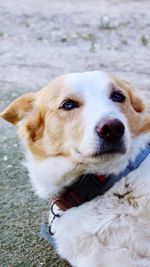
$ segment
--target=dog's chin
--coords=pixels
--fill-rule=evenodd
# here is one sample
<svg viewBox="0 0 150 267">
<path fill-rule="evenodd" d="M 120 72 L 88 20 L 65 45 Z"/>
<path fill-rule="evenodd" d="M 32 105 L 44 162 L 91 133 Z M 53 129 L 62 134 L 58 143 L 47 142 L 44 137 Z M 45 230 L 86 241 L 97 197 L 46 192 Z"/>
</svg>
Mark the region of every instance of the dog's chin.
<svg viewBox="0 0 150 267">
<path fill-rule="evenodd" d="M 121 147 L 119 148 L 113 148 L 101 150 L 97 151 L 91 155 L 93 158 L 99 158 L 97 157 L 106 158 L 111 158 L 126 154 L 127 150 L 125 147 Z"/>
<path fill-rule="evenodd" d="M 114 158 L 120 157 L 122 155 L 126 154 L 127 150 L 127 149 L 124 144 L 125 143 L 118 143 L 120 144 L 115 144 L 111 145 L 113 144 L 105 145 L 105 144 L 100 147 L 100 149 L 96 150 L 97 151 L 92 154 L 93 159 L 94 158 L 100 158 L 106 160 L 112 160 Z"/>
<path fill-rule="evenodd" d="M 99 147 L 94 151 L 91 153 L 86 154 L 78 152 L 78 156 L 79 155 L 85 160 L 83 161 L 94 162 L 103 162 L 110 161 L 122 158 L 122 156 L 126 154 L 128 150 L 124 143 L 122 142 L 121 142 L 117 144 L 107 144 L 109 145 L 104 144 Z"/>
</svg>

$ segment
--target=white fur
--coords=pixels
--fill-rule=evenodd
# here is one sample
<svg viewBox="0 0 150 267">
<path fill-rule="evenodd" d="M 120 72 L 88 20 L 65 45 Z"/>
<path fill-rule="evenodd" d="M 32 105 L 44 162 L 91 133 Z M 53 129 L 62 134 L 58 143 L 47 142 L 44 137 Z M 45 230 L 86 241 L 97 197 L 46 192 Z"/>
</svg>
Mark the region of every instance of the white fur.
<svg viewBox="0 0 150 267">
<path fill-rule="evenodd" d="M 129 147 L 130 143 L 126 117 L 120 112 L 119 108 L 117 108 L 116 104 L 112 102 L 112 101 L 109 97 L 111 89 L 111 81 L 109 76 L 105 72 L 97 71 L 93 72 L 78 73 L 68 74 L 66 78 L 66 84 L 71 88 L 74 93 L 80 96 L 84 101 L 84 108 L 82 116 L 85 129 L 85 133 L 82 142 L 78 145 L 78 149 L 83 157 L 89 156 L 95 149 L 99 140 L 99 138 L 95 131 L 95 126 L 102 120 L 106 118 L 117 118 L 121 120 L 124 124 L 126 128 L 125 139 L 126 143 Z M 72 155 L 77 157 L 80 155 Z"/>
<path fill-rule="evenodd" d="M 76 208 L 72 208 L 64 213 L 60 218 L 56 219 L 53 225 L 53 231 L 55 231 L 55 239 L 57 246 L 58 253 L 64 258 L 68 260 L 74 267 L 91 267 L 95 266 L 100 267 L 150 267 L 150 177 L 149 173 L 150 159 L 149 155 L 146 160 L 141 164 L 139 168 L 131 173 L 120 181 L 103 196 L 100 196 L 95 199 Z M 137 145 L 139 150 L 145 146 L 150 138 L 150 134 L 139 137 L 134 143 L 133 147 L 137 153 Z M 130 200 L 126 197 L 119 199 L 116 194 L 124 195 L 128 190 L 130 193 Z"/>
<path fill-rule="evenodd" d="M 148 156 L 138 169 L 132 172 L 102 196 L 99 197 L 76 208 L 72 208 L 62 214 L 60 218 L 56 218 L 53 226 L 55 231 L 55 241 L 59 255 L 69 261 L 75 267 L 150 267 L 150 176 L 149 172 L 150 166 L 150 156 Z M 29 170 L 32 183 L 35 190 L 40 197 L 47 197 L 56 193 L 63 187 L 73 182 L 81 173 L 97 172 L 106 174 L 117 173 L 124 169 L 130 160 L 134 160 L 137 155 L 140 151 L 150 140 L 150 133 L 139 136 L 135 138 L 131 137 L 126 117 L 113 102 L 109 99 L 110 85 L 110 77 L 101 71 L 81 74 L 77 73 L 67 75 L 65 79 L 66 84 L 72 92 L 78 95 L 84 100 L 84 107 L 82 115 L 84 126 L 86 129 L 83 139 L 78 142 L 73 150 L 71 158 L 53 157 L 47 159 L 43 161 L 36 160 L 30 152 L 27 152 L 27 161 L 26 165 Z M 92 159 L 90 156 L 96 148 L 98 137 L 95 132 L 95 127 L 98 122 L 107 117 L 118 118 L 125 124 L 125 132 L 124 139 L 127 149 L 126 155 L 116 156 L 107 161 L 100 159 Z M 125 197 L 119 198 L 119 194 Z M 79 149 L 77 153 L 75 148 Z"/>
</svg>

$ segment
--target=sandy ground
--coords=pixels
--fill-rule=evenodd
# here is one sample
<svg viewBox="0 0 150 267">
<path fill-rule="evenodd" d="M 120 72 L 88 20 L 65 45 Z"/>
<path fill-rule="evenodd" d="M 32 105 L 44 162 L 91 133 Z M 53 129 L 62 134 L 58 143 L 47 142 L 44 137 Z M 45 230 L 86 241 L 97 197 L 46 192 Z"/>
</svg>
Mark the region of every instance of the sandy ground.
<svg viewBox="0 0 150 267">
<path fill-rule="evenodd" d="M 38 0 L 33 1 L 29 0 L 20 1 L 18 0 L 0 0 L 0 90 L 1 94 L 0 103 L 0 111 L 19 95 L 28 91 L 35 91 L 47 83 L 53 78 L 63 73 L 88 70 L 103 69 L 120 76 L 129 80 L 145 94 L 149 101 L 150 75 L 150 17 L 149 13 L 150 5 L 150 0 L 125 1 L 121 0 L 92 0 L 66 0 L 62 1 Z M 1 208 L 0 212 L 1 220 L 1 253 L 0 266 L 7 266 L 11 267 L 22 266 L 38 266 L 62 267 L 68 265 L 59 259 L 46 241 L 42 240 L 39 236 L 39 226 L 41 222 L 47 222 L 47 215 L 50 203 L 41 201 L 36 198 L 30 189 L 26 171 L 21 164 L 23 157 L 20 151 L 16 135 L 16 129 L 12 126 L 1 121 L 0 124 L 0 168 Z"/>
</svg>

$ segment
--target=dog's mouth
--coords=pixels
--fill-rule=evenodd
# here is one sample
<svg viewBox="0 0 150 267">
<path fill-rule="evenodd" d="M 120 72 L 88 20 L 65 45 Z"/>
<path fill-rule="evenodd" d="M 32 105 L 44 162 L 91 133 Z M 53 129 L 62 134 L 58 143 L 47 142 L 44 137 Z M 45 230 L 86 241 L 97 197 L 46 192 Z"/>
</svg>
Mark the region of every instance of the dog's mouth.
<svg viewBox="0 0 150 267">
<path fill-rule="evenodd" d="M 126 153 L 127 150 L 125 145 L 123 141 L 119 141 L 117 142 L 113 142 L 115 143 L 110 142 L 110 143 L 103 142 L 100 146 L 100 147 L 95 150 L 97 151 L 92 154 L 92 157 L 101 157 L 105 156 L 105 157 L 109 156 L 107 157 L 116 156 L 118 153 L 118 155 L 122 154 L 122 155 Z"/>
<path fill-rule="evenodd" d="M 99 144 L 93 152 L 91 153 L 86 154 L 86 155 L 77 149 L 76 150 L 76 154 L 80 157 L 86 159 L 95 160 L 95 159 L 99 160 L 101 159 L 106 161 L 108 160 L 112 160 L 115 156 L 115 158 L 125 154 L 127 153 L 127 148 L 124 141 L 122 140 L 118 140 L 120 141 L 112 142 L 105 142 L 105 141 Z"/>
</svg>

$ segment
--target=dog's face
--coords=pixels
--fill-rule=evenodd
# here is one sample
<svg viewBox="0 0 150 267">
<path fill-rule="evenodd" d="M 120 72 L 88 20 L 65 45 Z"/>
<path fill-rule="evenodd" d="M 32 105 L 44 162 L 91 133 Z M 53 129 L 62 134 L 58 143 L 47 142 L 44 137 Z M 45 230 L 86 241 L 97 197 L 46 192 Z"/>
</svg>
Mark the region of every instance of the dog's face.
<svg viewBox="0 0 150 267">
<path fill-rule="evenodd" d="M 86 164 L 92 162 L 92 164 L 105 164 L 105 162 L 123 159 L 130 149 L 131 143 L 133 139 L 142 132 L 147 131 L 150 125 L 150 120 L 145 117 L 145 108 L 142 101 L 133 91 L 131 87 L 127 82 L 119 80 L 110 76 L 103 72 L 97 71 L 96 72 L 76 73 L 65 75 L 57 78 L 48 85 L 36 93 L 26 94 L 15 101 L 0 115 L 5 119 L 14 124 L 18 124 L 20 136 L 24 141 L 28 149 L 34 157 L 41 161 L 52 157 L 71 158 L 75 163 Z"/>
<path fill-rule="evenodd" d="M 95 158 L 114 158 L 115 155 L 119 156 L 126 153 L 129 149 L 131 137 L 137 135 L 141 128 L 140 115 L 144 110 L 143 102 L 136 96 L 134 96 L 128 83 L 109 77 L 105 72 L 90 72 L 88 73 L 81 73 L 70 74 L 56 79 L 46 87 L 34 94 L 28 94 L 18 99 L 12 104 L 2 113 L 2 117 L 11 122 L 20 126 L 20 135 L 26 140 L 29 147 L 35 156 L 42 159 L 51 156 L 57 156 L 72 157 L 76 159 Z"/>
</svg>

